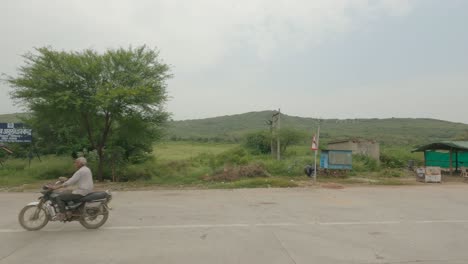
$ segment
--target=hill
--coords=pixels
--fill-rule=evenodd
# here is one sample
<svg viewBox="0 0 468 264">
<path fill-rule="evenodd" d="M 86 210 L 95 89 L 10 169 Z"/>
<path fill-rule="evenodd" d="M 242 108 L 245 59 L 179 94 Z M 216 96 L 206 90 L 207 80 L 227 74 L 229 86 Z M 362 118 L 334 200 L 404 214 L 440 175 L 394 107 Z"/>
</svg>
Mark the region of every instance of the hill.
<svg viewBox="0 0 468 264">
<path fill-rule="evenodd" d="M 468 129 L 468 124 L 457 123 L 433 119 L 411 118 L 390 118 L 388 119 L 325 119 L 321 120 L 321 138 L 324 140 L 331 140 L 349 138 L 359 138 L 372 139 L 388 145 L 414 145 L 441 140 L 449 140 L 462 133 Z M 267 130 L 266 121 L 271 119 L 273 111 L 264 111 L 260 112 L 253 112 L 242 114 L 195 120 L 171 121 L 168 135 L 173 139 L 182 139 L 201 140 L 205 139 L 230 140 L 238 140 L 247 133 L 260 130 Z M 318 120 L 314 118 L 307 118 L 294 116 L 290 116 L 283 114 L 281 118 L 281 128 L 292 128 L 306 131 L 312 135 L 317 128 Z"/>
<path fill-rule="evenodd" d="M 14 123 L 21 122 L 21 119 L 27 116 L 27 114 L 25 113 L 15 113 L 13 114 L 0 114 L 0 123 Z"/>
<path fill-rule="evenodd" d="M 411 118 L 400 118 L 378 119 L 321 119 L 321 140 L 326 141 L 349 138 L 359 138 L 372 139 L 387 145 L 415 145 L 442 140 L 450 140 L 468 130 L 468 124 L 458 123 L 433 119 Z M 246 133 L 262 130 L 269 130 L 266 121 L 271 119 L 273 111 L 260 111 L 234 115 L 194 120 L 172 121 L 168 123 L 168 138 L 175 140 L 187 140 L 206 141 L 210 140 L 221 141 L 240 141 Z M 318 120 L 314 118 L 306 118 L 282 114 L 281 121 L 281 127 L 299 129 L 312 135 L 317 128 Z M 0 115 L 0 122 L 19 122 L 25 113 Z"/>
</svg>

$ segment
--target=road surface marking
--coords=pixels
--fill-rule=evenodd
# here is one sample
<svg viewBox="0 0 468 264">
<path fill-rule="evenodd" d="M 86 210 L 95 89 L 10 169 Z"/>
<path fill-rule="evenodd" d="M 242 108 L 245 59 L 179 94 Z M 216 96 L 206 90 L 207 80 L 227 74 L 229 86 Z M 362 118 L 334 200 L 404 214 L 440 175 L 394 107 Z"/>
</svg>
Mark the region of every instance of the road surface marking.
<svg viewBox="0 0 468 264">
<path fill-rule="evenodd" d="M 286 222 L 284 223 L 258 223 L 250 224 L 246 223 L 222 224 L 200 224 L 162 225 L 140 226 L 110 226 L 100 228 L 103 230 L 136 230 L 159 229 L 186 229 L 209 228 L 238 228 L 261 227 L 276 227 L 299 226 L 347 226 L 370 225 L 390 225 L 413 224 L 453 224 L 462 223 L 460 224 L 468 223 L 468 220 L 422 220 L 402 221 L 393 220 L 389 221 L 357 221 L 335 222 L 321 222 L 295 223 Z M 0 233 L 10 233 L 27 232 L 26 230 L 20 229 L 0 229 Z M 55 232 L 66 231 L 64 227 L 53 229 L 45 229 L 44 232 Z"/>
</svg>

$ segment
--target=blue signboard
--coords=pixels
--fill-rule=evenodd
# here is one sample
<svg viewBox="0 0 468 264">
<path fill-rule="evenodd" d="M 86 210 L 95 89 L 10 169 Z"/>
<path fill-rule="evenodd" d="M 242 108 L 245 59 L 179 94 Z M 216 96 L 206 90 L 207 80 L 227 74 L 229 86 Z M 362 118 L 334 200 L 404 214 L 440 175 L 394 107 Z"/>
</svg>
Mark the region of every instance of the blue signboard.
<svg viewBox="0 0 468 264">
<path fill-rule="evenodd" d="M 351 170 L 352 168 L 352 151 L 350 150 L 322 150 L 321 152 L 320 167 L 326 169 Z"/>
<path fill-rule="evenodd" d="M 19 143 L 28 143 L 32 142 L 32 129 L 26 128 L 24 124 L 20 123 L 0 123 L 0 142 Z"/>
</svg>

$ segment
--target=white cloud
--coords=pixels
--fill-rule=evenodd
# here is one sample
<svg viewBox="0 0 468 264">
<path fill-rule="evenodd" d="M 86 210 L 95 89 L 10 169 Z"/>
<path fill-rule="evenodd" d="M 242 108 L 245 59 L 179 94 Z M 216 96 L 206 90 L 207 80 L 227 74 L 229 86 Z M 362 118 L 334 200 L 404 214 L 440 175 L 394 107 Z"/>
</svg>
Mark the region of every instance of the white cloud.
<svg viewBox="0 0 468 264">
<path fill-rule="evenodd" d="M 134 43 L 147 43 L 151 45 L 158 45 L 172 64 L 193 67 L 208 66 L 217 63 L 233 49 L 244 47 L 252 48 L 261 59 L 267 59 L 281 49 L 286 47 L 293 50 L 300 49 L 318 44 L 327 36 L 348 31 L 357 26 L 353 20 L 355 16 L 368 17 L 406 14 L 411 8 L 410 0 L 316 0 L 312 1 L 304 0 L 204 0 L 190 1 L 186 0 L 138 1 L 108 0 L 104 1 L 10 1 L 8 11 L 3 12 L 13 24 L 11 33 L 16 34 L 29 45 L 50 44 L 59 48 L 84 48 L 88 47 L 105 48 Z M 17 31 L 20 27 L 25 35 Z"/>
<path fill-rule="evenodd" d="M 272 58 L 285 50 L 292 53 L 321 44 L 327 38 L 348 33 L 362 26 L 366 21 L 384 16 L 405 15 L 411 10 L 411 0 L 278 0 L 274 1 L 270 0 L 162 0 L 158 1 L 148 0 L 133 1 L 129 0 L 103 0 L 99 1 L 83 0 L 66 1 L 50 0 L 46 1 L 21 0 L 5 2 L 0 12 L 0 30 L 5 36 L 0 43 L 0 50 L 3 61 L 0 65 L 0 72 L 13 74 L 22 61 L 20 55 L 36 47 L 50 45 L 57 49 L 76 50 L 91 48 L 102 50 L 121 46 L 146 44 L 152 47 L 158 46 L 166 62 L 173 65 L 176 77 L 183 79 L 172 83 L 173 96 L 178 96 L 184 93 L 193 80 L 188 77 L 184 80 L 185 72 L 195 76 L 199 71 L 222 66 L 226 56 L 235 53 L 249 53 L 257 63 L 267 63 Z M 13 109 L 3 89 L 0 112 Z M 199 89 L 203 89 L 202 84 L 192 84 Z M 248 80 L 250 85 L 255 85 L 255 80 Z M 221 97 L 223 92 L 219 91 Z"/>
<path fill-rule="evenodd" d="M 279 0 L 275 1 L 263 0 L 253 0 L 243 1 L 229 0 L 219 1 L 215 0 L 193 1 L 172 0 L 153 7 L 154 13 L 141 17 L 139 26 L 146 27 L 148 31 L 152 28 L 162 36 L 158 40 L 163 50 L 178 64 L 187 65 L 210 65 L 218 62 L 228 53 L 232 50 L 240 47 L 253 49 L 255 54 L 263 60 L 267 60 L 280 50 L 285 48 L 295 51 L 319 44 L 330 35 L 348 32 L 357 26 L 353 16 L 370 17 L 392 15 L 401 15 L 410 10 L 409 0 L 376 0 L 371 3 L 367 0 Z"/>
</svg>

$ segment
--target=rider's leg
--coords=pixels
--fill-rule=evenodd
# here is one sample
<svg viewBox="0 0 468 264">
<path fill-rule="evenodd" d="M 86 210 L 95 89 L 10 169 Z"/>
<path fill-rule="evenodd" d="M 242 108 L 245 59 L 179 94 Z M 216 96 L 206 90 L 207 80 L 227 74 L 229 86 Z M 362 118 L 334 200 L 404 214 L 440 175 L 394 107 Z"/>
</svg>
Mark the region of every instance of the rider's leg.
<svg viewBox="0 0 468 264">
<path fill-rule="evenodd" d="M 61 193 L 56 199 L 57 203 L 59 207 L 60 213 L 65 213 L 65 203 L 69 201 L 73 201 L 78 200 L 83 197 L 83 196 L 79 194 L 67 193 Z"/>
</svg>

